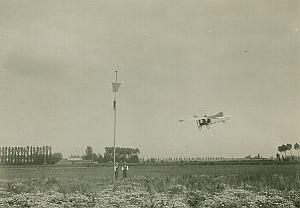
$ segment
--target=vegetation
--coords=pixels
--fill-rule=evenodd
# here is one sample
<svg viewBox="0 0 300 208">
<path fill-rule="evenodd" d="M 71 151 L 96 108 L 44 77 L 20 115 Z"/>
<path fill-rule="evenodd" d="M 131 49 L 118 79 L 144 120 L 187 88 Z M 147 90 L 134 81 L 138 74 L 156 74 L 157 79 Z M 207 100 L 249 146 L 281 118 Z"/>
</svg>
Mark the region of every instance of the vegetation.
<svg viewBox="0 0 300 208">
<path fill-rule="evenodd" d="M 297 151 L 297 155 L 299 159 L 299 153 L 300 145 L 297 143 L 295 143 L 294 146 L 293 145 L 291 144 L 284 144 L 280 146 L 279 145 L 277 149 L 278 151 L 279 152 L 280 152 L 282 160 L 284 161 L 290 160 L 294 160 L 295 158 L 295 154 L 294 156 L 292 150 L 293 148 L 294 147 L 294 150 Z M 277 152 L 276 156 L 279 161 L 280 159 L 281 161 L 280 156 Z M 287 156 L 287 151 L 289 151 L 290 155 L 291 156 Z"/>
<path fill-rule="evenodd" d="M 51 155 L 51 161 L 50 159 L 49 164 L 55 164 L 63 159 L 63 157 L 62 153 L 55 153 Z"/>
<path fill-rule="evenodd" d="M 86 150 L 86 154 L 82 156 L 82 159 L 87 160 L 89 160 L 95 162 L 103 162 L 103 158 L 101 154 L 98 154 L 97 156 L 97 154 L 93 152 L 93 150 L 91 146 L 87 146 Z"/>
<path fill-rule="evenodd" d="M 137 148 L 117 147 L 115 149 L 116 162 L 120 162 L 137 163 L 139 162 L 139 156 L 140 150 Z M 86 150 L 86 154 L 81 157 L 85 160 L 89 160 L 95 162 L 101 163 L 105 162 L 109 162 L 113 161 L 113 147 L 105 147 L 105 152 L 103 157 L 99 152 L 98 154 L 94 153 L 92 148 L 91 146 L 87 146 Z"/>
<path fill-rule="evenodd" d="M 299 158 L 299 153 L 300 145 L 297 143 L 295 143 L 294 145 L 294 149 L 297 151 L 297 155 Z"/>
<path fill-rule="evenodd" d="M 0 147 L 0 162 L 1 164 L 12 165 L 31 165 L 50 164 L 54 164 L 63 158 L 61 153 L 56 153 L 52 154 L 52 147 L 50 146 L 41 146 L 43 147 L 35 146 L 18 147 L 20 146 L 16 147 Z"/>
<path fill-rule="evenodd" d="M 139 161 L 139 157 L 140 151 L 138 148 L 116 147 L 115 150 L 116 161 L 119 162 L 138 163 Z M 113 161 L 113 147 L 105 147 L 104 160 L 106 162 Z"/>
<path fill-rule="evenodd" d="M 300 165 L 290 165 L 277 163 L 277 165 L 245 165 L 221 166 L 217 165 L 211 166 L 185 165 L 130 166 L 130 178 L 117 180 L 116 186 L 112 186 L 111 173 L 111 167 L 91 168 L 66 168 L 52 169 L 46 166 L 41 168 L 25 168 L 21 170 L 12 168 L 1 169 L 0 173 L 3 177 L 0 183 L 0 207 L 101 207 L 155 207 L 162 208 L 185 207 L 212 208 L 231 207 L 268 208 L 279 207 L 300 208 Z"/>
</svg>

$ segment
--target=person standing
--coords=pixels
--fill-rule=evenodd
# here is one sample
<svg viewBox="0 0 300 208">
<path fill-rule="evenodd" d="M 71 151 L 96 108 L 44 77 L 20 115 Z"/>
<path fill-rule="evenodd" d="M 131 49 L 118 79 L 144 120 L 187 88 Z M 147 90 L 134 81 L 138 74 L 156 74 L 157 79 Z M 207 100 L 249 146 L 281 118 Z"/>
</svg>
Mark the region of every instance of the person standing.
<svg viewBox="0 0 300 208">
<path fill-rule="evenodd" d="M 122 168 L 123 174 L 123 178 L 127 178 L 127 176 L 128 166 L 126 162 L 124 162 Z"/>
<path fill-rule="evenodd" d="M 118 172 L 119 166 L 118 168 L 118 163 L 116 163 L 114 168 L 115 174 L 115 179 L 119 178 L 118 177 Z"/>
</svg>

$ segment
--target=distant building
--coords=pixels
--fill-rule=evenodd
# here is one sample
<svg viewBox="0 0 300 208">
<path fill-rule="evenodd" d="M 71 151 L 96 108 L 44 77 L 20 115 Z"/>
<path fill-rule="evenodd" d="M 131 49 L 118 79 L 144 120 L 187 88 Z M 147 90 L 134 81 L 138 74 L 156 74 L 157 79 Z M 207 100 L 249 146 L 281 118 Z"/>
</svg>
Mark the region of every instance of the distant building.
<svg viewBox="0 0 300 208">
<path fill-rule="evenodd" d="M 67 157 L 67 161 L 71 162 L 71 164 L 83 164 L 83 159 L 79 156 L 75 155 L 71 155 L 68 159 Z"/>
</svg>

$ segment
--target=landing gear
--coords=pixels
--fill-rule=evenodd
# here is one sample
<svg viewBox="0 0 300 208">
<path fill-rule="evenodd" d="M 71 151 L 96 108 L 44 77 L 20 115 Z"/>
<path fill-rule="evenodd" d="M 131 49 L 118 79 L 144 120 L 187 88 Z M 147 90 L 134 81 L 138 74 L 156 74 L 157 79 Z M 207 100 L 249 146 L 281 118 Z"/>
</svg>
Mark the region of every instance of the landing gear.
<svg viewBox="0 0 300 208">
<path fill-rule="evenodd" d="M 206 128 L 209 129 L 210 127 L 210 125 L 206 125 Z"/>
<path fill-rule="evenodd" d="M 200 124 L 198 127 L 199 130 L 202 130 L 202 126 Z"/>
</svg>

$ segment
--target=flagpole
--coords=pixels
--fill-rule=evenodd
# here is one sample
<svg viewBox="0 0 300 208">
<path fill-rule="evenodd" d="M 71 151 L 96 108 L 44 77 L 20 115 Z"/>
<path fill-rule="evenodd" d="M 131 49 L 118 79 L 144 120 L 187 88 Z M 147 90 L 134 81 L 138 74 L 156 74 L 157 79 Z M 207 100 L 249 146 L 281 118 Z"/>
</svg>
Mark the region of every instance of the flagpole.
<svg viewBox="0 0 300 208">
<path fill-rule="evenodd" d="M 114 90 L 114 100 L 113 104 L 114 110 L 114 129 L 113 144 L 114 145 L 113 148 L 113 182 L 115 185 L 115 166 L 116 162 L 115 157 L 115 145 L 116 141 L 115 143 L 116 137 L 116 119 L 117 115 L 116 104 L 117 90 Z M 118 71 L 117 70 L 115 71 L 116 75 L 115 83 L 117 83 L 117 75 Z"/>
</svg>

